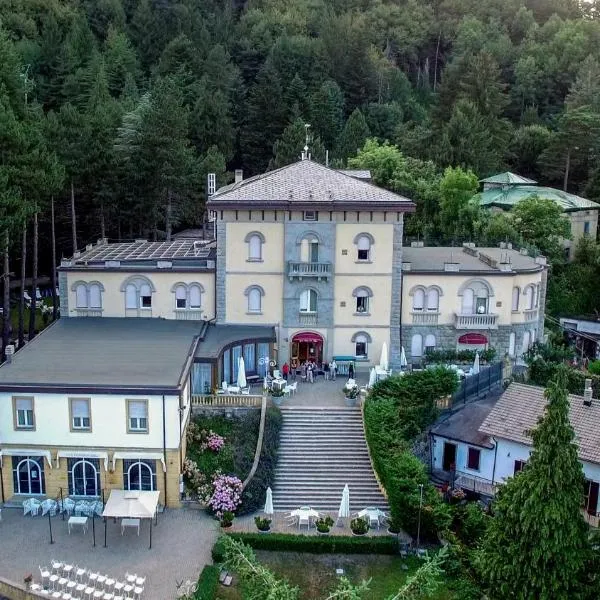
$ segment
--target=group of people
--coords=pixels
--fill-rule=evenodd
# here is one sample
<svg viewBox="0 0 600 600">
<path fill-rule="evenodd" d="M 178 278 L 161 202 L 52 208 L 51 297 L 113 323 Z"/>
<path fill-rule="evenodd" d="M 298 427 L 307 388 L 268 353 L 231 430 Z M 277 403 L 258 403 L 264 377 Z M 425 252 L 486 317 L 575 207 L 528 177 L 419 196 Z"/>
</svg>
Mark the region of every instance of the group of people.
<svg viewBox="0 0 600 600">
<path fill-rule="evenodd" d="M 298 367 L 302 378 L 309 383 L 314 383 L 316 376 L 320 370 L 315 361 L 309 360 L 299 364 L 293 360 L 291 368 L 287 361 L 283 365 L 281 371 L 283 378 L 287 381 L 290 377 L 295 378 Z M 326 380 L 336 380 L 338 369 L 335 358 L 329 363 L 324 363 L 321 368 Z M 350 379 L 354 379 L 354 366 L 351 362 L 348 368 L 348 375 Z"/>
</svg>

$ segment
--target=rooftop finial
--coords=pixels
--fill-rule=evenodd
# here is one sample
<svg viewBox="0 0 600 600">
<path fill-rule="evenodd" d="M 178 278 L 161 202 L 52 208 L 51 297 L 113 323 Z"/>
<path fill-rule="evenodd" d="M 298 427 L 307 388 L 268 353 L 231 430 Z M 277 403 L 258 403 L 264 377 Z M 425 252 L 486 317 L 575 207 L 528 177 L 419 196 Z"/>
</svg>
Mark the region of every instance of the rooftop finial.
<svg viewBox="0 0 600 600">
<path fill-rule="evenodd" d="M 310 159 L 311 157 L 309 151 L 309 131 L 310 125 L 311 124 L 305 123 L 305 145 L 302 154 L 302 160 Z"/>
</svg>

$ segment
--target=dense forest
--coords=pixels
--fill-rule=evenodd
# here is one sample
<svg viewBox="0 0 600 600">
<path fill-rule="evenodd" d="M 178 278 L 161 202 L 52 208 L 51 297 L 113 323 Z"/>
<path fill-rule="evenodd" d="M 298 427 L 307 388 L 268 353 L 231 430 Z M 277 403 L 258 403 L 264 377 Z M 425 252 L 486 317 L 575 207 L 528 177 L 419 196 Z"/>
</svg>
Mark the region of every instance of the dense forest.
<svg viewBox="0 0 600 600">
<path fill-rule="evenodd" d="M 57 258 L 100 238 L 169 238 L 173 229 L 196 225 L 203 220 L 207 173 L 216 172 L 218 185 L 226 183 L 233 168 L 243 168 L 246 177 L 296 160 L 304 143 L 307 122 L 313 159 L 340 165 L 361 166 L 375 154 L 401 162 L 401 176 L 381 177 L 379 182 L 414 198 L 419 206 L 408 234 L 426 234 L 428 223 L 437 219 L 439 198 L 455 179 L 467 194 L 480 178 L 505 169 L 600 201 L 600 19 L 595 1 L 557 0 L 126 0 L 3 0 L 0 7 L 0 231 L 5 256 L 4 275 L 19 270 L 37 278 L 39 253 L 43 272 L 51 272 L 51 239 L 56 232 Z M 452 237 L 440 221 L 434 233 Z M 448 213 L 449 227 L 457 220 Z"/>
</svg>

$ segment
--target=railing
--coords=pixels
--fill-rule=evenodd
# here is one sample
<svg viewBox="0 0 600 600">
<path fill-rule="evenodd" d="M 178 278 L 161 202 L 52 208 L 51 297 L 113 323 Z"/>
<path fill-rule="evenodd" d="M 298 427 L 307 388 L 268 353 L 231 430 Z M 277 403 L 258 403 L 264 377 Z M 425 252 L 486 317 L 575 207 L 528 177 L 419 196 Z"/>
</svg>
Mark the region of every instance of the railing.
<svg viewBox="0 0 600 600">
<path fill-rule="evenodd" d="M 536 308 L 534 309 L 530 309 L 524 310 L 524 320 L 527 322 L 537 321 L 538 319 L 538 309 Z"/>
<path fill-rule="evenodd" d="M 259 432 L 253 463 L 249 473 L 242 485 L 242 489 L 245 489 L 255 475 L 261 457 L 264 435 L 265 426 L 266 420 L 267 398 L 266 396 L 262 396 L 261 401 L 261 415 L 260 419 Z"/>
<path fill-rule="evenodd" d="M 175 310 L 175 320 L 201 320 L 203 312 L 201 309 L 195 310 Z"/>
<path fill-rule="evenodd" d="M 417 325 L 437 325 L 440 313 L 438 312 L 411 312 L 412 318 L 412 324 Z"/>
<path fill-rule="evenodd" d="M 315 312 L 308 313 L 304 312 L 300 312 L 298 317 L 298 321 L 301 326 L 316 326 L 318 323 L 318 314 Z"/>
<path fill-rule="evenodd" d="M 263 395 L 229 394 L 192 394 L 191 399 L 191 406 L 248 406 L 261 406 Z"/>
<path fill-rule="evenodd" d="M 100 308 L 93 309 L 87 308 L 76 308 L 76 312 L 78 317 L 102 317 L 102 309 Z"/>
<path fill-rule="evenodd" d="M 477 493 L 482 493 L 489 496 L 495 496 L 498 488 L 497 484 L 493 484 L 490 480 L 468 474 L 457 472 L 454 484 L 454 488 L 459 487 Z"/>
<path fill-rule="evenodd" d="M 330 262 L 310 262 L 288 261 L 288 277 L 290 278 L 297 277 L 301 279 L 305 277 L 322 279 L 320 278 L 328 278 L 331 276 L 332 266 Z"/>
<path fill-rule="evenodd" d="M 452 409 L 461 404 L 465 404 L 472 401 L 480 399 L 501 386 L 504 379 L 503 376 L 504 363 L 501 361 L 486 366 L 482 366 L 478 374 L 467 377 L 461 381 L 458 388 L 451 398 L 450 403 L 446 398 L 441 402 L 438 403 L 438 410 L 444 410 Z"/>
<path fill-rule="evenodd" d="M 457 314 L 455 316 L 455 325 L 456 329 L 497 329 L 498 325 L 498 314 Z"/>
</svg>

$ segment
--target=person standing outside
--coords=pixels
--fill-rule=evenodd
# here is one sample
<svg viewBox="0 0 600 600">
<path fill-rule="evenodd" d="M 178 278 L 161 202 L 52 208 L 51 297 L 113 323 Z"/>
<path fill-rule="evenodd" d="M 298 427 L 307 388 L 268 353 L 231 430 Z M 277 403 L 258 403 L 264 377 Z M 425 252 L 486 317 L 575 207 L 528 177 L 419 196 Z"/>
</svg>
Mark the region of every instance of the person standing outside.
<svg viewBox="0 0 600 600">
<path fill-rule="evenodd" d="M 313 369 L 314 369 L 313 365 L 310 361 L 307 366 L 307 381 L 310 383 L 314 383 Z"/>
<path fill-rule="evenodd" d="M 349 379 L 354 379 L 355 377 L 355 373 L 354 364 L 352 361 L 349 365 L 348 373 L 349 377 Z"/>
<path fill-rule="evenodd" d="M 283 377 L 286 382 L 288 381 L 289 371 L 289 366 L 287 362 L 285 362 L 282 367 L 282 373 Z"/>
<path fill-rule="evenodd" d="M 331 362 L 329 366 L 330 368 L 331 378 L 334 382 L 336 379 L 337 369 L 337 365 L 335 359 L 335 357 Z"/>
</svg>

